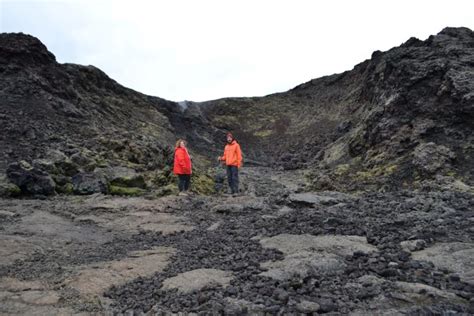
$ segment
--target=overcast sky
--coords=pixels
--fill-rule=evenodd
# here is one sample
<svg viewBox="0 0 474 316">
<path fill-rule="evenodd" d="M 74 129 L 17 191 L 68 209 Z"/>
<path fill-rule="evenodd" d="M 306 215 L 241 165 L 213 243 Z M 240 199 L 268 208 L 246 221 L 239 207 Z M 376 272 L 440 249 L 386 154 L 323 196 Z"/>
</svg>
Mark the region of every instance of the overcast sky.
<svg viewBox="0 0 474 316">
<path fill-rule="evenodd" d="M 359 0 L 306 1 L 302 0 L 279 1 L 275 0 L 214 0 L 123 1 L 91 0 L 0 0 L 0 32 L 24 32 L 38 37 L 56 57 L 58 61 L 96 66 L 123 85 L 141 92 L 175 101 L 187 100 L 200 101 L 233 96 L 259 96 L 287 90 L 311 79 L 352 69 L 354 65 L 370 57 L 374 50 L 387 50 L 404 42 L 413 35 L 422 40 L 448 26 L 464 26 L 474 29 L 474 1 L 470 0 L 399 0 L 395 1 Z"/>
</svg>

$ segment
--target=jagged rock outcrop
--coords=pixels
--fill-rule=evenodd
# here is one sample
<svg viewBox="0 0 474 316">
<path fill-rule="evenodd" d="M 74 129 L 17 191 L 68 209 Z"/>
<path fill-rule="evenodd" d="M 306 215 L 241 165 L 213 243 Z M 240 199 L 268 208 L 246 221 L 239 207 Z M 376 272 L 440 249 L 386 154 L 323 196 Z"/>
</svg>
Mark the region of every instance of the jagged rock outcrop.
<svg viewBox="0 0 474 316">
<path fill-rule="evenodd" d="M 472 134 L 474 127 L 474 73 L 473 69 L 474 51 L 474 33 L 468 28 L 447 28 L 424 41 L 412 38 L 400 46 L 385 52 L 374 52 L 371 59 L 356 65 L 352 71 L 312 80 L 289 91 L 260 98 L 232 98 L 206 102 L 202 108 L 211 123 L 220 128 L 235 130 L 247 147 L 248 156 L 259 161 L 269 161 L 286 169 L 306 167 L 317 169 L 310 178 L 317 189 L 353 189 L 365 187 L 395 189 L 401 186 L 417 186 L 421 179 L 432 178 L 436 174 L 448 175 L 457 180 L 473 184 L 474 140 Z M 429 160 L 420 159 L 424 154 Z"/>
<path fill-rule="evenodd" d="M 25 34 L 1 33 L 0 38 L 0 130 L 0 173 L 4 174 L 8 165 L 23 160 L 35 165 L 35 168 L 49 174 L 54 180 L 61 191 L 71 191 L 71 177 L 80 173 L 91 172 L 96 168 L 125 167 L 147 175 L 149 181 L 153 184 L 153 172 L 161 171 L 172 163 L 172 148 L 177 138 L 193 134 L 196 140 L 206 136 L 205 132 L 196 134 L 196 129 L 189 128 L 193 123 L 183 118 L 182 110 L 176 103 L 145 95 L 123 87 L 97 68 L 90 66 L 57 63 L 54 56 L 38 39 Z M 191 149 L 196 167 L 203 165 L 200 153 Z M 165 176 L 166 181 L 172 180 L 167 170 Z"/>
<path fill-rule="evenodd" d="M 81 195 L 87 195 L 97 193 L 102 193 L 106 194 L 109 191 L 105 177 L 99 174 L 95 173 L 80 173 L 72 177 L 72 181 L 73 189 L 74 193 Z"/>
<path fill-rule="evenodd" d="M 55 195 L 55 183 L 51 177 L 45 172 L 39 169 L 33 167 L 26 162 L 22 161 L 18 163 L 14 163 L 9 166 L 7 170 L 7 175 L 10 181 L 14 184 L 20 188 L 21 192 L 31 195 Z"/>
<path fill-rule="evenodd" d="M 358 64 L 350 71 L 312 80 L 283 93 L 253 98 L 228 98 L 199 103 L 186 102 L 185 106 L 158 98 L 147 96 L 121 86 L 96 67 L 57 63 L 54 57 L 38 39 L 24 34 L 0 34 L 0 120 L 2 131 L 0 135 L 0 172 L 12 163 L 24 160 L 30 163 L 47 158 L 50 151 L 60 152 L 67 166 L 57 167 L 51 175 L 61 192 L 69 191 L 71 183 L 70 178 L 76 174 L 111 167 L 130 168 L 142 175 L 148 184 L 166 186 L 171 180 L 169 166 L 172 162 L 172 146 L 177 137 L 184 137 L 189 141 L 195 165 L 202 166 L 202 176 L 222 149 L 225 131 L 232 130 L 242 144 L 245 165 L 269 165 L 285 169 L 309 168 L 314 171 L 308 177 L 310 185 L 317 190 L 348 190 L 371 189 L 394 190 L 404 187 L 426 188 L 449 185 L 472 190 L 474 163 L 474 101 L 474 33 L 468 28 L 447 28 L 424 41 L 412 38 L 400 46 L 386 52 L 374 51 L 371 59 Z M 207 179 L 201 177 L 206 193 L 214 186 Z M 56 172 L 69 166 L 69 172 Z"/>
<path fill-rule="evenodd" d="M 95 68 L 56 63 L 53 55 L 35 38 L 20 34 L 0 34 L 0 211 L 0 314 L 108 314 L 129 315 L 208 314 L 243 315 L 249 314 L 414 315 L 474 314 L 474 202 L 472 188 L 472 118 L 473 32 L 464 28 L 449 28 L 423 42 L 415 39 L 387 52 L 376 52 L 369 60 L 342 74 L 316 79 L 287 92 L 260 98 L 225 99 L 201 103 L 187 102 L 182 106 L 125 89 Z M 175 136 L 189 139 L 194 163 L 193 186 L 203 190 L 213 186 L 204 167 L 214 161 L 225 129 L 234 131 L 244 147 L 245 163 L 276 167 L 244 167 L 239 174 L 245 194 L 240 196 L 198 195 L 157 197 L 177 190 L 169 169 Z M 20 193 L 37 199 L 3 199 Z M 224 174 L 216 182 L 217 189 L 224 187 Z M 70 192 L 81 196 L 45 196 Z M 154 190 L 154 196 L 129 197 L 151 193 L 145 190 Z"/>
</svg>

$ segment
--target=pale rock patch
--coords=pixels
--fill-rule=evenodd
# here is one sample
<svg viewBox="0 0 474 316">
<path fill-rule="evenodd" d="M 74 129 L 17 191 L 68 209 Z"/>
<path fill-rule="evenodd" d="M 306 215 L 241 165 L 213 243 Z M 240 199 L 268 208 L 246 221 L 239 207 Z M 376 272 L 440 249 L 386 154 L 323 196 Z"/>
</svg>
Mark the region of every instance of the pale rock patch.
<svg viewBox="0 0 474 316">
<path fill-rule="evenodd" d="M 176 289 L 182 293 L 189 293 L 195 291 L 200 290 L 206 287 L 219 287 L 217 286 L 227 287 L 230 283 L 233 278 L 233 274 L 231 272 L 215 269 L 197 269 L 191 271 L 185 272 L 173 277 L 164 280 L 163 285 L 163 289 L 167 290 Z"/>
<path fill-rule="evenodd" d="M 300 235 L 281 234 L 270 238 L 262 238 L 260 241 L 262 247 L 276 249 L 282 252 L 285 256 L 284 260 L 276 261 L 270 261 L 262 263 L 261 267 L 267 270 L 259 275 L 270 277 L 274 279 L 281 280 L 289 279 L 294 275 L 304 277 L 310 274 L 324 274 L 333 275 L 343 273 L 346 266 L 342 257 L 350 255 L 357 251 L 369 254 L 377 250 L 377 248 L 367 243 L 366 237 L 356 236 L 343 236 L 335 235 L 315 236 L 306 234 Z"/>
<path fill-rule="evenodd" d="M 458 274 L 462 280 L 470 284 L 474 284 L 474 243 L 467 243 L 455 242 L 453 243 L 439 243 L 420 251 L 413 252 L 411 257 L 415 260 L 422 260 L 432 262 L 436 267 L 446 269 L 454 272 Z"/>
<path fill-rule="evenodd" d="M 102 295 L 105 290 L 112 286 L 118 286 L 139 277 L 146 277 L 162 271 L 169 264 L 169 260 L 175 251 L 173 248 L 163 247 L 159 247 L 150 250 L 136 251 L 129 254 L 129 257 L 120 260 L 116 260 L 85 266 L 80 268 L 78 273 L 66 281 L 65 284 L 70 287 L 77 290 L 84 296 L 93 295 Z"/>
</svg>

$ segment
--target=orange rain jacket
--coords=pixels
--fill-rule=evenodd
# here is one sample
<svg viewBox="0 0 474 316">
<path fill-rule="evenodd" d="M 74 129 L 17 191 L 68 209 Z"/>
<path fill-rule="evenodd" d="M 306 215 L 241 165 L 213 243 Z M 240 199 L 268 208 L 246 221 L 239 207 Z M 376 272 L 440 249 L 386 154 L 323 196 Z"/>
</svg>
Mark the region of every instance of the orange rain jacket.
<svg viewBox="0 0 474 316">
<path fill-rule="evenodd" d="M 229 143 L 225 145 L 223 157 L 218 158 L 222 161 L 225 161 L 226 165 L 229 166 L 236 166 L 240 168 L 242 164 L 242 155 L 241 151 L 240 146 L 234 139 L 229 145 Z"/>
</svg>

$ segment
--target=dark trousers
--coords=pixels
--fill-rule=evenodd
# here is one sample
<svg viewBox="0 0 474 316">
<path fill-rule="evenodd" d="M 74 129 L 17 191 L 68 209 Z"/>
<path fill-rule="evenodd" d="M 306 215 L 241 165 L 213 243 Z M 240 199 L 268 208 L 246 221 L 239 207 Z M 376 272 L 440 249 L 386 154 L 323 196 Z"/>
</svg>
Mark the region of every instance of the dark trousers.
<svg viewBox="0 0 474 316">
<path fill-rule="evenodd" d="M 188 190 L 190 185 L 191 175 L 187 174 L 182 174 L 178 175 L 178 187 L 180 192 L 182 191 L 186 191 Z"/>
<path fill-rule="evenodd" d="M 228 183 L 231 190 L 232 194 L 240 192 L 239 191 L 239 186 L 238 167 L 236 166 L 227 166 L 227 173 Z"/>
</svg>

